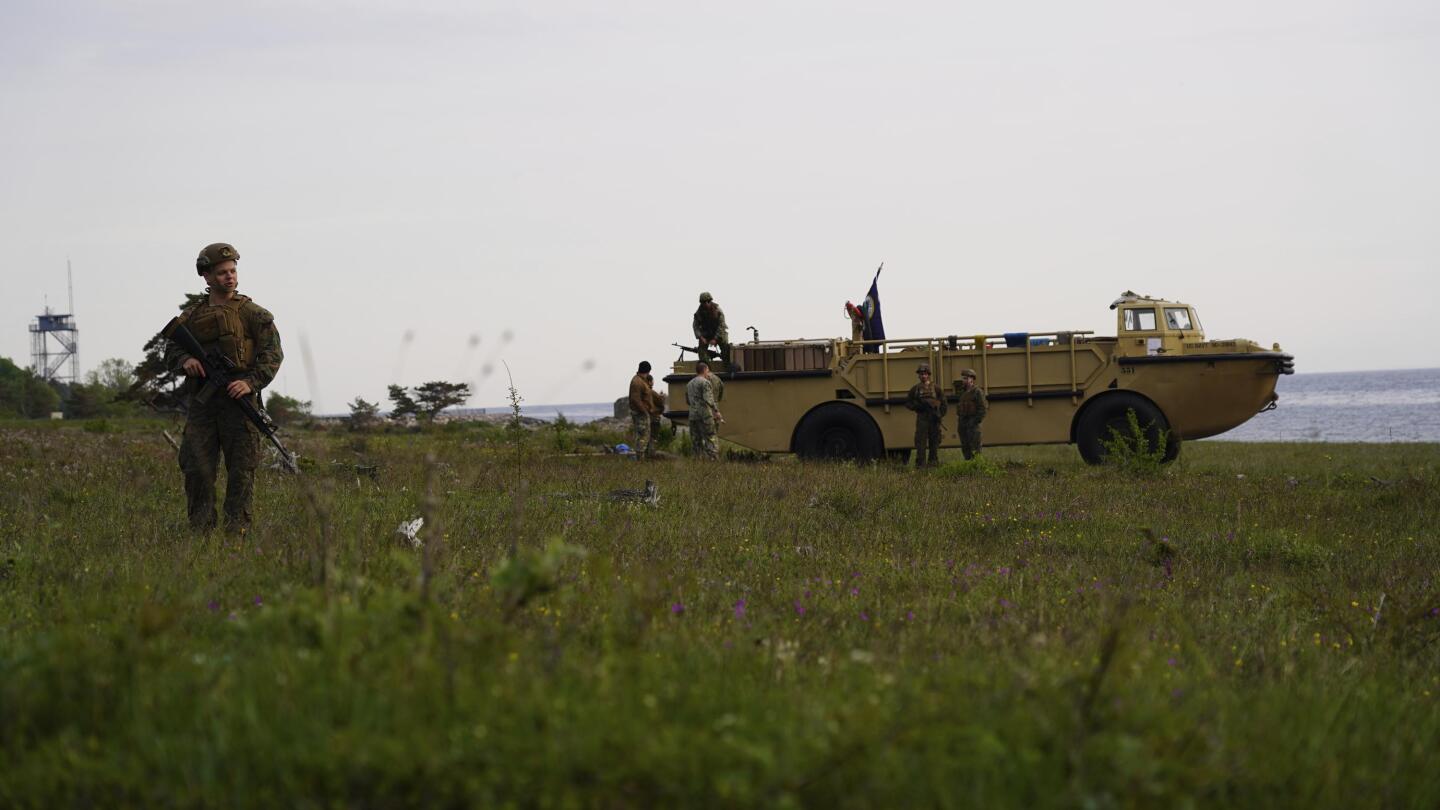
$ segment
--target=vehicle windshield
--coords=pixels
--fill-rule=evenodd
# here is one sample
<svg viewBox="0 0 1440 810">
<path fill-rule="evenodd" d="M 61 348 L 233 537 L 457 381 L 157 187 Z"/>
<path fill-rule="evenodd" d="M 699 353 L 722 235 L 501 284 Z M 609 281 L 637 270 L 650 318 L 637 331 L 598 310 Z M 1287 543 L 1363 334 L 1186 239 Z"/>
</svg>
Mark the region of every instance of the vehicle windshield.
<svg viewBox="0 0 1440 810">
<path fill-rule="evenodd" d="M 1156 329 L 1156 314 L 1153 308 L 1124 309 L 1124 321 L 1125 329 L 1131 331 L 1152 331 Z"/>
<path fill-rule="evenodd" d="M 1191 321 L 1188 309 L 1181 307 L 1167 307 L 1165 310 L 1167 328 L 1174 330 L 1188 331 L 1192 329 Z"/>
</svg>

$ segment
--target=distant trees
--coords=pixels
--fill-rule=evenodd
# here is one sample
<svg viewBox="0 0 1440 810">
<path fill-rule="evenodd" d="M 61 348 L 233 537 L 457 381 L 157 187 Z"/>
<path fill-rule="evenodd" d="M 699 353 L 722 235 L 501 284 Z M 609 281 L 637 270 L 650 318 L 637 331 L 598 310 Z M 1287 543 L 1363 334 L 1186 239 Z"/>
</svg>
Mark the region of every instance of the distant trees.
<svg viewBox="0 0 1440 810">
<path fill-rule="evenodd" d="M 398 419 L 407 415 L 418 416 L 419 412 L 419 407 L 406 388 L 391 383 L 388 387 L 388 396 L 392 404 L 389 416 L 393 419 Z"/>
<path fill-rule="evenodd" d="M 398 418 L 408 414 L 427 420 L 432 420 L 447 407 L 464 403 L 470 396 L 469 384 L 440 381 L 432 381 L 411 389 L 392 384 L 388 388 L 388 396 L 392 403 L 391 418 Z"/>
<path fill-rule="evenodd" d="M 7 358 L 0 357 L 0 416 L 9 417 L 34 418 L 44 417 L 59 409 L 61 397 L 58 391 L 44 380 L 30 370 L 20 368 Z"/>
<path fill-rule="evenodd" d="M 117 395 L 131 387 L 136 381 L 135 366 L 128 361 L 118 358 L 110 358 L 103 361 L 93 370 L 86 375 L 86 384 L 102 386 Z"/>
<path fill-rule="evenodd" d="M 353 402 L 349 403 L 350 414 L 348 418 L 348 425 L 351 430 L 365 430 L 371 427 L 378 421 L 379 405 L 365 400 L 357 396 Z"/>
<path fill-rule="evenodd" d="M 62 398 L 64 411 L 67 418 L 90 418 L 114 414 L 131 409 L 134 405 L 124 402 L 127 393 L 136 381 L 134 366 L 127 361 L 119 358 L 110 358 L 101 362 L 98 367 L 87 374 L 84 383 L 70 385 Z"/>
<path fill-rule="evenodd" d="M 265 409 L 277 426 L 283 427 L 302 419 L 306 419 L 311 415 L 312 401 L 302 401 L 277 392 L 266 393 L 264 398 Z"/>
</svg>

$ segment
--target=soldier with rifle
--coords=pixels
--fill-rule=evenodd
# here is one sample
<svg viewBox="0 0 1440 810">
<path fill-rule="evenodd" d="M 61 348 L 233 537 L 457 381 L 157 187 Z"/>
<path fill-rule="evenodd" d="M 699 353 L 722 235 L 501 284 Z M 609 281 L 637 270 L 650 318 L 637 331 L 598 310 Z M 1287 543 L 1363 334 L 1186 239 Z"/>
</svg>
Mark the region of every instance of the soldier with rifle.
<svg viewBox="0 0 1440 810">
<path fill-rule="evenodd" d="M 919 380 L 907 393 L 906 407 L 916 413 L 915 443 L 916 447 L 916 468 L 938 465 L 938 449 L 940 444 L 942 419 L 947 410 L 944 394 L 931 379 L 931 370 L 928 364 L 922 363 L 916 371 Z"/>
<path fill-rule="evenodd" d="M 196 260 L 197 273 L 206 279 L 208 298 L 186 309 L 165 327 L 167 367 L 186 376 L 187 418 L 178 458 L 184 477 L 189 523 L 193 530 L 204 532 L 216 527 L 215 488 L 219 457 L 224 454 L 227 477 L 224 511 L 227 532 L 244 532 L 251 525 L 251 501 L 262 433 L 279 447 L 273 428 L 259 410 L 258 392 L 273 380 L 284 358 L 279 336 L 272 314 L 237 291 L 239 253 L 231 244 L 217 243 L 204 247 Z M 280 447 L 284 462 L 293 469 L 293 458 Z"/>
<path fill-rule="evenodd" d="M 699 305 L 692 319 L 692 330 L 698 342 L 699 359 L 707 362 L 714 358 L 710 347 L 718 347 L 720 357 L 728 366 L 731 358 L 731 346 L 728 336 L 728 329 L 723 311 L 708 292 L 702 292 L 699 297 Z"/>
</svg>

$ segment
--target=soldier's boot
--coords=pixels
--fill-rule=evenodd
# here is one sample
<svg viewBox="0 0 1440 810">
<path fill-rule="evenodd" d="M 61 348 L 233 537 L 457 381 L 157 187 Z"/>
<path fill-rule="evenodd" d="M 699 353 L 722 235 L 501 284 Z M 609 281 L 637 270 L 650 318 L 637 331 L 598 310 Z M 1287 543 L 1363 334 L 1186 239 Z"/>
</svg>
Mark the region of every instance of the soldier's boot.
<svg viewBox="0 0 1440 810">
<path fill-rule="evenodd" d="M 187 472 L 184 477 L 187 506 L 187 513 L 190 529 L 198 533 L 208 533 L 217 526 L 217 518 L 215 508 L 214 478 L 213 473 L 208 476 L 201 472 Z"/>
</svg>

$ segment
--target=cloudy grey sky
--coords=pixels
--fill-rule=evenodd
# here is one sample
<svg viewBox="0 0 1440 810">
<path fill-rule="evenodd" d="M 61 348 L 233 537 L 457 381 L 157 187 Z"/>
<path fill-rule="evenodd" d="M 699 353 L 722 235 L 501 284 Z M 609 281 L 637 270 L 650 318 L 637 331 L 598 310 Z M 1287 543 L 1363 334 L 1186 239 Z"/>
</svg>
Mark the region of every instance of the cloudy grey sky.
<svg viewBox="0 0 1440 810">
<path fill-rule="evenodd" d="M 529 403 L 596 401 L 620 396 L 636 360 L 671 361 L 702 289 L 715 293 L 737 338 L 753 323 L 765 338 L 844 335 L 843 302 L 863 298 L 876 264 L 891 337 L 1067 328 L 1114 332 L 1108 303 L 1125 288 L 1195 303 L 1211 338 L 1247 337 L 1295 351 L 1300 371 L 1436 366 L 1432 318 L 1440 288 L 1440 5 L 1419 0 L 1024 3 L 514 3 L 293 0 L 241 3 L 7 0 L 0 9 L 0 355 L 29 363 L 28 324 L 47 300 L 64 309 L 66 257 L 74 263 L 83 370 L 112 355 L 133 360 L 186 292 L 200 289 L 192 258 L 209 241 L 233 241 L 242 253 L 240 288 L 276 314 L 289 357 L 275 388 L 338 412 L 355 395 L 382 401 L 387 382 L 475 381 L 474 406 L 504 402 L 503 358 Z"/>
</svg>

